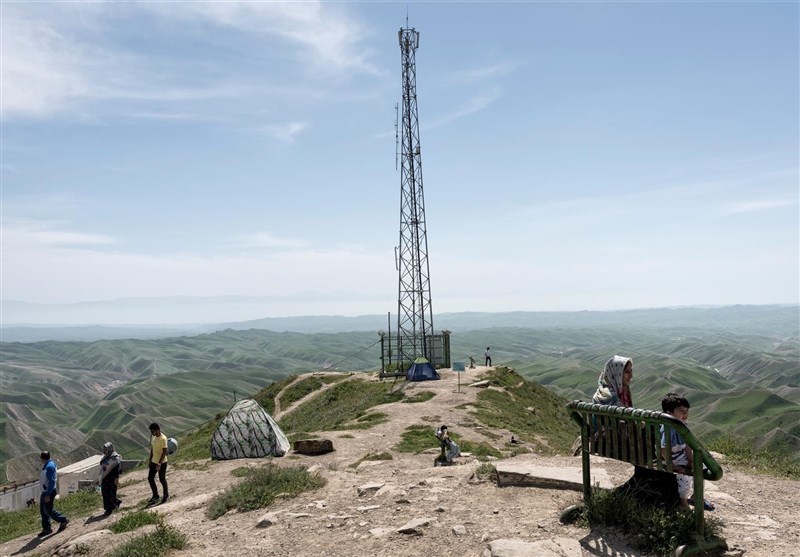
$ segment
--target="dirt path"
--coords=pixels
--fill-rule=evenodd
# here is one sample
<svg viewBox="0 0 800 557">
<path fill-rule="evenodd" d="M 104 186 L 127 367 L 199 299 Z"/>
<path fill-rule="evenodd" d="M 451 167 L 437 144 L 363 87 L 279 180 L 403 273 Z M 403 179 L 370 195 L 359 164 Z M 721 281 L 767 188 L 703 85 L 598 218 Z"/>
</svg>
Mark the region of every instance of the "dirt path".
<svg viewBox="0 0 800 557">
<path fill-rule="evenodd" d="M 563 538 L 579 541 L 581 557 L 635 557 L 641 554 L 629 548 L 617 534 L 559 524 L 560 511 L 581 498 L 579 492 L 513 487 L 499 488 L 491 483 L 470 480 L 480 463 L 469 457 L 459 459 L 463 464 L 445 468 L 431 466 L 438 451 L 432 434 L 435 427 L 444 423 L 462 438 L 478 441 L 490 440 L 468 412 L 479 391 L 462 383 L 459 393 L 456 374 L 445 371 L 441 380 L 405 385 L 407 395 L 432 390 L 437 396 L 423 403 L 391 403 L 375 408 L 389 416 L 389 420 L 370 429 L 321 433 L 334 442 L 335 452 L 315 457 L 291 454 L 274 462 L 280 465 L 306 465 L 326 478 L 328 484 L 318 491 L 276 502 L 270 509 L 243 513 L 230 513 L 215 521 L 204 516 L 208 500 L 216 493 L 241 480 L 230 473 L 241 466 L 261 466 L 263 460 L 215 462 L 204 461 L 176 466 L 169 472 L 171 502 L 154 508 L 189 538 L 189 548 L 169 554 L 182 557 L 251 556 L 333 557 L 372 556 L 414 557 L 455 553 L 462 556 L 477 557 L 484 555 L 491 539 L 514 538 L 530 542 Z M 796 498 L 800 490 L 800 482 L 744 474 L 727 469 L 721 482 L 707 482 L 707 495 L 718 507 L 711 515 L 724 522 L 724 534 L 730 546 L 729 557 L 800 557 L 800 520 Z M 75 547 L 89 557 L 106 555 L 126 537 L 100 532 L 116 519 L 117 515 L 108 520 L 74 519 L 66 532 L 37 543 L 29 536 L 0 545 L 0 555 L 49 555 L 58 550 L 65 556 Z M 408 425 L 430 425 L 432 453 L 408 454 L 391 450 Z M 149 497 L 145 470 L 125 475 L 124 482 L 135 482 L 121 490 L 125 508 L 132 508 Z M 554 467 L 580 467 L 580 460 L 572 457 L 548 457 L 531 453 L 517 456 L 518 460 Z M 631 475 L 631 466 L 598 458 L 593 467 L 604 467 L 614 481 L 620 484 Z M 392 451 L 393 460 L 363 462 L 353 467 L 366 453 Z M 413 534 L 397 534 L 397 528 L 416 518 L 426 523 Z M 268 511 L 275 522 L 264 529 L 255 526 Z M 494 444 L 503 445 L 512 432 L 491 431 L 500 436 Z M 471 381 L 477 375 L 471 371 L 467 375 Z"/>
<path fill-rule="evenodd" d="M 288 385 L 287 385 L 275 396 L 275 406 L 273 418 L 278 422 L 283 415 L 291 412 L 295 408 L 306 401 L 314 397 L 318 396 L 338 383 L 338 382 L 327 383 L 323 384 L 320 388 L 305 397 L 294 402 L 283 411 L 281 401 L 283 394 L 295 384 L 307 378 L 309 375 L 303 375 L 298 377 Z M 342 375 L 342 372 L 315 372 L 311 375 Z M 354 373 L 350 373 L 343 381 L 358 379 L 360 376 Z"/>
</svg>

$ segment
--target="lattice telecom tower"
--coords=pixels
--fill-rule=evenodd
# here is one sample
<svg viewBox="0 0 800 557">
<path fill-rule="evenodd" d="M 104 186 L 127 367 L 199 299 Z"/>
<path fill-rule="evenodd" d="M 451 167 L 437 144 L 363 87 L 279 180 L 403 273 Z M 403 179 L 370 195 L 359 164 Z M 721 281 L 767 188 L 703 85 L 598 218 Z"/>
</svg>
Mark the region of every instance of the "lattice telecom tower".
<svg viewBox="0 0 800 557">
<path fill-rule="evenodd" d="M 433 324 L 427 239 L 417 105 L 415 56 L 419 43 L 420 32 L 406 27 L 400 29 L 398 34 L 402 61 L 402 116 L 399 133 L 400 143 L 401 202 L 400 225 L 400 239 L 396 254 L 396 265 L 399 272 L 397 358 L 401 368 L 420 356 L 433 360 Z"/>
</svg>

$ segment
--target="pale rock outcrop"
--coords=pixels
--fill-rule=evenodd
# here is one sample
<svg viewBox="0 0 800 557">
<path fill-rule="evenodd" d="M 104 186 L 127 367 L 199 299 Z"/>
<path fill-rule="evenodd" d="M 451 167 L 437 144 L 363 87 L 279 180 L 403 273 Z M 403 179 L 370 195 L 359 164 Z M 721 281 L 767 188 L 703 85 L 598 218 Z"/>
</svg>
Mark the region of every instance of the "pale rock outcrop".
<svg viewBox="0 0 800 557">
<path fill-rule="evenodd" d="M 379 491 L 386 484 L 382 483 L 372 483 L 370 484 L 365 484 L 361 486 L 357 487 L 357 493 L 359 497 L 367 495 L 373 495 Z"/>
<path fill-rule="evenodd" d="M 420 533 L 418 529 L 422 527 L 427 526 L 435 520 L 431 518 L 417 518 L 410 521 L 398 529 L 397 532 L 403 534 L 418 534 Z"/>
<path fill-rule="evenodd" d="M 489 556 L 495 557 L 581 557 L 581 548 L 580 544 L 577 540 L 565 538 L 556 538 L 552 540 L 542 540 L 534 542 L 527 542 L 516 539 L 501 539 L 495 540 L 489 543 Z"/>
</svg>

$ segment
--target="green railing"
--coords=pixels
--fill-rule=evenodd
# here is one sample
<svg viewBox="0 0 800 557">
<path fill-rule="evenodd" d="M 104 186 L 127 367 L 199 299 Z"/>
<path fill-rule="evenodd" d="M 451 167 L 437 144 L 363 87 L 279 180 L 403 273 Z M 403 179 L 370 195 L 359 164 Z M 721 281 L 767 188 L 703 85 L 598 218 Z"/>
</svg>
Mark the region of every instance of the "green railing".
<svg viewBox="0 0 800 557">
<path fill-rule="evenodd" d="M 724 545 L 724 540 L 705 540 L 704 529 L 704 480 L 716 481 L 722 478 L 723 472 L 720 466 L 684 423 L 669 414 L 641 409 L 602 405 L 579 401 L 573 401 L 567 404 L 567 409 L 572 419 L 581 429 L 583 482 L 584 501 L 588 504 L 591 496 L 590 454 L 630 463 L 637 466 L 672 474 L 674 468 L 671 457 L 666 460 L 661 459 L 660 442 L 661 438 L 660 427 L 664 425 L 667 438 L 671 436 L 671 430 L 675 430 L 693 451 L 693 484 L 695 505 L 694 509 L 696 532 L 694 545 L 682 548 L 677 554 L 682 556 Z"/>
</svg>

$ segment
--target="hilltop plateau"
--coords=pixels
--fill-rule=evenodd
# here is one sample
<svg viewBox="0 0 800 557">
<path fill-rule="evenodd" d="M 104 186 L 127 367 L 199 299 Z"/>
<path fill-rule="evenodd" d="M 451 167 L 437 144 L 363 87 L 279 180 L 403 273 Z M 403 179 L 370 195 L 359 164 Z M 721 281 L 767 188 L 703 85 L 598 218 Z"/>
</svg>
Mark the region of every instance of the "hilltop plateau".
<svg viewBox="0 0 800 557">
<path fill-rule="evenodd" d="M 291 452 L 282 458 L 209 461 L 208 442 L 217 418 L 183 439 L 181 449 L 171 459 L 169 475 L 171 500 L 153 509 L 171 526 L 186 536 L 186 547 L 168 552 L 171 557 L 263 556 L 326 557 L 439 555 L 453 552 L 468 556 L 607 557 L 643 555 L 614 530 L 561 524 L 558 519 L 562 509 L 580 499 L 580 492 L 526 487 L 498 487 L 480 471 L 488 464 L 511 460 L 564 470 L 580 466 L 580 459 L 564 455 L 575 432 L 562 407 L 565 400 L 508 370 L 478 367 L 462 376 L 443 369 L 442 380 L 419 383 L 380 381 L 371 373 L 310 373 L 275 383 L 257 393 L 256 399 L 275 416 L 290 438 L 318 437 L 333 440 L 334 452 L 314 457 Z M 723 480 L 707 483 L 707 497 L 715 502 L 717 510 L 705 516 L 718 520 L 729 545 L 728 557 L 795 557 L 800 555 L 800 520 L 797 514 L 798 481 L 753 475 L 725 464 Z M 139 469 L 122 476 L 122 509 L 106 519 L 99 505 L 86 516 L 73 515 L 67 531 L 41 540 L 33 537 L 38 528 L 38 514 L 29 510 L 30 534 L 0 544 L 0 555 L 106 556 L 155 527 L 148 526 L 123 534 L 113 534 L 108 528 L 141 507 L 149 496 L 145 470 Z M 261 468 L 267 460 L 282 468 L 302 466 L 325 480 L 325 486 L 293 496 L 278 497 L 267 509 L 228 513 L 214 520 L 207 513 L 211 499 L 242 480 L 242 468 Z M 438 452 L 432 430 L 442 423 L 447 423 L 466 453 L 451 467 L 433 467 L 433 460 Z M 617 486 L 630 476 L 631 466 L 597 457 L 592 469 L 604 469 Z M 513 553 L 499 539 L 528 544 L 524 553 Z M 420 445 L 408 450 L 409 437 L 415 437 Z M 523 441 L 520 446 L 508 443 L 512 434 Z M 483 388 L 466 384 L 488 378 Z"/>
</svg>

